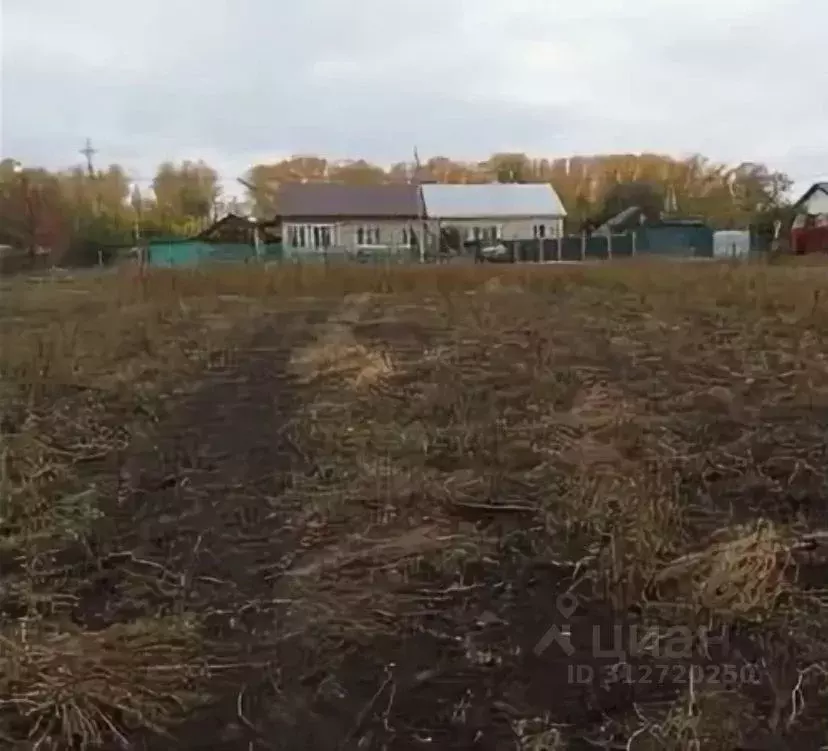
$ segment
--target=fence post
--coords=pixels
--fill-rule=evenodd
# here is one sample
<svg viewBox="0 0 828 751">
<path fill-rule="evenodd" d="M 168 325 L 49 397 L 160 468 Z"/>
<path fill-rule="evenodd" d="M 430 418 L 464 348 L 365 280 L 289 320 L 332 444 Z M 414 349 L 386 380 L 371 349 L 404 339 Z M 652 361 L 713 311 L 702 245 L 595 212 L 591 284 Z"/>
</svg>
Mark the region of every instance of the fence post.
<svg viewBox="0 0 828 751">
<path fill-rule="evenodd" d="M 546 241 L 545 238 L 540 238 L 539 243 L 539 262 L 544 263 L 546 259 L 545 254 L 545 245 Z"/>
<path fill-rule="evenodd" d="M 631 234 L 631 255 L 633 258 L 636 254 L 636 245 L 637 233 L 633 230 Z"/>
<path fill-rule="evenodd" d="M 262 245 L 258 227 L 254 224 L 252 231 L 253 237 L 254 251 L 256 259 L 259 263 L 263 260 Z"/>
<path fill-rule="evenodd" d="M 563 237 L 559 235 L 556 239 L 556 259 L 559 263 L 562 259 L 562 245 Z"/>
<path fill-rule="evenodd" d="M 586 248 L 587 240 L 586 233 L 582 231 L 581 236 L 581 244 L 580 253 L 582 262 L 586 260 Z"/>
<path fill-rule="evenodd" d="M 607 235 L 607 259 L 611 261 L 613 257 L 612 246 L 612 234 L 610 230 Z"/>
</svg>

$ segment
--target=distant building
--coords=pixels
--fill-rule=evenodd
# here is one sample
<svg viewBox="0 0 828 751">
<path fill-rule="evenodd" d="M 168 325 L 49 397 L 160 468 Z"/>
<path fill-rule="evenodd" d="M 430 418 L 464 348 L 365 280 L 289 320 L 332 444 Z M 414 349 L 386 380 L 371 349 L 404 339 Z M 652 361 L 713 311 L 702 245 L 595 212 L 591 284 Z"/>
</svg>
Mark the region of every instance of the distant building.
<svg viewBox="0 0 828 751">
<path fill-rule="evenodd" d="M 795 202 L 794 207 L 799 214 L 816 216 L 823 215 L 828 216 L 828 181 L 815 183 Z"/>
<path fill-rule="evenodd" d="M 404 183 L 394 184 L 356 185 L 316 182 L 282 183 L 277 194 L 277 219 L 281 222 L 283 243 L 287 253 L 351 253 L 395 250 L 410 251 L 418 248 L 422 241 L 424 209 L 418 185 Z"/>
<path fill-rule="evenodd" d="M 563 237 L 566 210 L 554 188 L 548 184 L 489 183 L 485 184 L 424 184 L 421 188 L 428 223 L 442 230 L 450 226 L 463 241 L 493 244 L 505 241 L 521 241 Z"/>
<path fill-rule="evenodd" d="M 562 236 L 566 212 L 556 192 L 549 184 L 407 184 L 355 185 L 307 182 L 283 184 L 277 193 L 277 215 L 282 224 L 283 241 L 287 253 L 342 252 L 356 255 L 373 252 L 404 251 L 412 255 L 430 254 L 436 250 L 460 252 L 471 245 L 488 246 L 503 242 L 550 239 Z"/>
<path fill-rule="evenodd" d="M 637 206 L 631 206 L 605 221 L 592 232 L 593 236 L 606 236 L 630 233 L 635 235 L 636 253 L 680 257 L 711 257 L 715 254 L 714 243 L 714 232 L 703 219 L 667 217 L 653 221 L 648 220 L 644 208 Z"/>
<path fill-rule="evenodd" d="M 276 243 L 281 241 L 281 228 L 278 220 L 258 221 L 250 217 L 230 212 L 216 221 L 197 235 L 192 239 L 209 242 L 230 243 L 244 243 L 254 246 L 258 243 Z"/>
<path fill-rule="evenodd" d="M 812 185 L 793 206 L 795 217 L 792 225 L 791 238 L 791 245 L 794 252 L 798 254 L 804 254 L 818 252 L 828 252 L 828 182 L 817 182 Z"/>
<path fill-rule="evenodd" d="M 596 228 L 592 234 L 601 235 L 619 234 L 636 229 L 642 225 L 647 221 L 646 212 L 640 206 L 632 206 L 611 217 Z"/>
<path fill-rule="evenodd" d="M 244 263 L 260 259 L 277 259 L 281 257 L 281 229 L 278 220 L 262 221 L 230 213 L 215 222 L 197 235 L 187 238 L 152 238 L 146 244 L 133 249 L 130 255 L 141 263 L 153 267 L 190 267 L 213 263 Z"/>
</svg>

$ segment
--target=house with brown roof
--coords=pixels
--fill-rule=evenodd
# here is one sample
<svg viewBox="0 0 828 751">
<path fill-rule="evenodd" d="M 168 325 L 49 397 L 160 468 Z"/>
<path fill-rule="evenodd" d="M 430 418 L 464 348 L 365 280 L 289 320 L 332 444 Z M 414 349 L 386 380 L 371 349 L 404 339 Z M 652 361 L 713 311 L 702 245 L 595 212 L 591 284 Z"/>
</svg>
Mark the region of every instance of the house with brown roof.
<svg viewBox="0 0 828 751">
<path fill-rule="evenodd" d="M 277 219 L 281 222 L 283 243 L 287 252 L 341 252 L 353 254 L 383 250 L 414 251 L 421 246 L 424 225 L 424 208 L 421 193 L 417 185 L 404 184 L 350 185 L 345 184 L 314 182 L 300 183 L 282 183 L 277 193 Z"/>
</svg>

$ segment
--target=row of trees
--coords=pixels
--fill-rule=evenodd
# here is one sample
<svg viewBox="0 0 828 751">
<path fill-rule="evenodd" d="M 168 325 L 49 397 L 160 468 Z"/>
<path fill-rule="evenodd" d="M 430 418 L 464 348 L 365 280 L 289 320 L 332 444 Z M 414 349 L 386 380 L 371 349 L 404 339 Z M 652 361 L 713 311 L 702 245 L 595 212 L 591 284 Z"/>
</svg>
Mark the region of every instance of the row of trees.
<svg viewBox="0 0 828 751">
<path fill-rule="evenodd" d="M 589 220 L 597 221 L 635 204 L 654 217 L 664 212 L 705 217 L 716 227 L 745 227 L 781 210 L 791 183 L 785 175 L 761 164 L 747 163 L 735 166 L 716 163 L 699 156 L 682 160 L 656 154 L 595 156 L 537 160 L 520 153 L 500 153 L 482 162 L 462 162 L 438 156 L 423 163 L 399 163 L 385 169 L 364 160 L 335 162 L 316 156 L 298 156 L 276 163 L 253 166 L 244 178 L 252 211 L 263 217 L 276 211 L 276 188 L 284 181 L 332 181 L 359 185 L 414 180 L 454 183 L 509 182 L 550 182 L 556 188 L 569 212 L 573 231 Z M 96 257 L 99 249 L 132 244 L 137 238 L 161 235 L 186 236 L 200 230 L 225 210 L 241 210 L 234 200 L 223 200 L 219 174 L 204 162 L 163 163 L 146 191 L 141 189 L 119 164 L 92 171 L 78 168 L 57 172 L 21 167 L 11 159 L 0 162 L 0 243 L 33 251 L 43 247 L 65 262 L 88 262 Z"/>
<path fill-rule="evenodd" d="M 218 209 L 221 193 L 218 173 L 203 162 L 163 163 L 146 191 L 119 165 L 111 165 L 101 170 L 71 169 L 54 173 L 41 168 L 26 168 L 10 158 L 0 162 L 0 243 L 35 254 L 45 249 L 56 262 L 89 263 L 96 259 L 100 251 L 108 255 L 112 249 L 132 244 L 142 236 L 185 236 L 198 231 L 213 220 Z"/>
<path fill-rule="evenodd" d="M 676 214 L 703 216 L 720 228 L 743 227 L 756 220 L 757 216 L 784 204 L 791 182 L 786 175 L 761 164 L 745 163 L 735 166 L 713 162 L 700 156 L 682 160 L 655 154 L 594 156 L 554 159 L 534 159 L 520 153 L 500 153 L 480 163 L 458 162 L 445 157 L 435 157 L 418 166 L 410 163 L 399 163 L 385 170 L 364 161 L 334 163 L 317 156 L 299 156 L 271 165 L 258 165 L 251 170 L 248 179 L 255 189 L 251 196 L 258 212 L 266 214 L 276 208 L 273 187 L 286 180 L 333 181 L 361 184 L 419 179 L 448 183 L 521 182 L 549 182 L 556 188 L 574 223 L 580 224 L 599 215 L 614 213 L 637 203 L 651 215 L 666 211 Z"/>
</svg>

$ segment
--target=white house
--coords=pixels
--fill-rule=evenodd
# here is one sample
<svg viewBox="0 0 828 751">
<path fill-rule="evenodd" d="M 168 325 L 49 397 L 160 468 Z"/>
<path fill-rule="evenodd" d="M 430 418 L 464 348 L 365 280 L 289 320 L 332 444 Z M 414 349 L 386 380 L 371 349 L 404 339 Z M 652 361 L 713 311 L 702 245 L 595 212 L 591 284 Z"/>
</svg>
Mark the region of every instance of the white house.
<svg viewBox="0 0 828 751">
<path fill-rule="evenodd" d="M 441 229 L 450 226 L 458 231 L 464 240 L 488 242 L 555 238 L 563 236 L 566 211 L 558 195 L 552 186 L 546 183 L 522 184 L 489 183 L 485 184 L 422 184 L 421 189 L 427 220 Z"/>
<path fill-rule="evenodd" d="M 796 216 L 792 225 L 791 238 L 791 244 L 795 254 L 804 254 L 818 252 L 823 253 L 828 251 L 828 182 L 818 182 L 811 186 L 794 205 Z"/>
<path fill-rule="evenodd" d="M 807 216 L 813 216 L 828 215 L 828 182 L 817 182 L 810 187 L 794 205 L 794 207 L 798 215 Z"/>
</svg>

